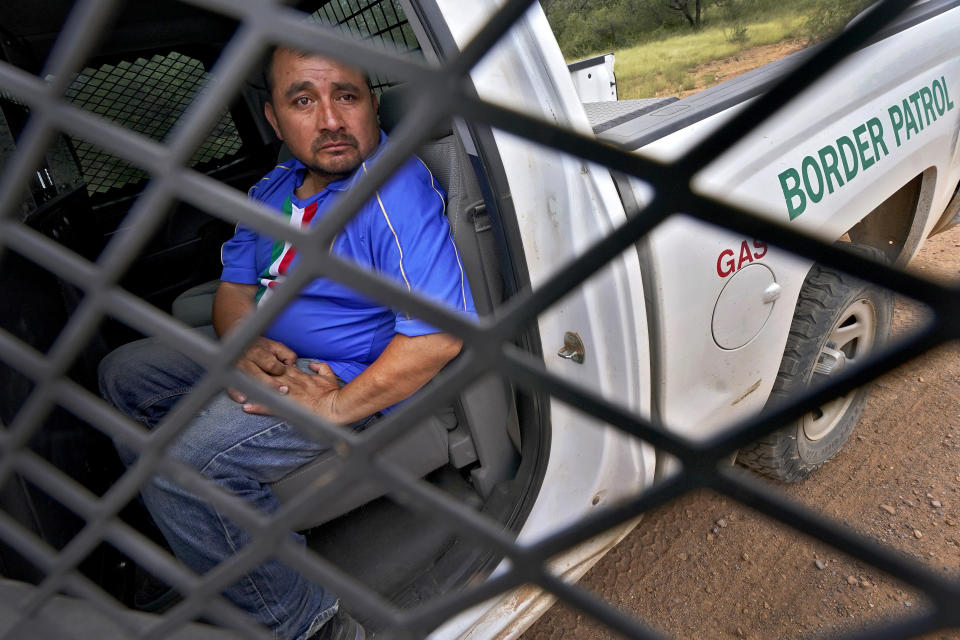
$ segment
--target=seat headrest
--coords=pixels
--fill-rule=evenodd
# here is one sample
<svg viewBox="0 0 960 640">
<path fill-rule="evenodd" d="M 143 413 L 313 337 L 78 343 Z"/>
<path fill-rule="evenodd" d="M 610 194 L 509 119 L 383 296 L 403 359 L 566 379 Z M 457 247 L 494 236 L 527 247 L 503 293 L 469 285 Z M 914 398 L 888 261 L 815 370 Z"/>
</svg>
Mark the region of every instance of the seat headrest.
<svg viewBox="0 0 960 640">
<path fill-rule="evenodd" d="M 383 91 L 379 100 L 379 114 L 381 127 L 388 135 L 396 127 L 404 116 L 411 111 L 415 98 L 410 86 L 401 84 L 390 87 Z M 434 125 L 429 134 L 430 139 L 440 139 L 452 134 L 452 123 L 448 118 Z"/>
</svg>

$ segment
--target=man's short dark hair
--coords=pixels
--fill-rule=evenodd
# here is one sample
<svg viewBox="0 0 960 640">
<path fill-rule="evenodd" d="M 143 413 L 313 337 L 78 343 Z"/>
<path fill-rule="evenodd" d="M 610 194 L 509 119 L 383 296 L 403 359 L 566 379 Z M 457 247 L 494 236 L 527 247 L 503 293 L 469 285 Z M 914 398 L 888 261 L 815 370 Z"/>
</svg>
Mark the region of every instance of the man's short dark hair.
<svg viewBox="0 0 960 640">
<path fill-rule="evenodd" d="M 272 92 L 274 87 L 273 70 L 273 62 L 275 54 L 278 49 L 284 48 L 289 49 L 301 57 L 320 56 L 324 56 L 321 54 L 301 49 L 282 45 L 271 45 L 267 50 L 263 58 L 261 66 L 261 70 L 263 85 L 266 89 L 268 103 L 272 98 Z M 367 88 L 372 92 L 372 86 L 369 75 L 364 69 L 356 68 L 361 74 Z"/>
</svg>

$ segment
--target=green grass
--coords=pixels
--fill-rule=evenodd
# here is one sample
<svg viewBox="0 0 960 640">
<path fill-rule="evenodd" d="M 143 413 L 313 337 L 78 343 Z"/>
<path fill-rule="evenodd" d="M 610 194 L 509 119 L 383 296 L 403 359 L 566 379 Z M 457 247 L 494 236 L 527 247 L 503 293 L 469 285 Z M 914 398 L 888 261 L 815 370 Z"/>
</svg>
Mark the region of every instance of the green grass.
<svg viewBox="0 0 960 640">
<path fill-rule="evenodd" d="M 725 32 L 730 33 L 731 25 L 716 21 L 695 32 L 690 31 L 614 52 L 619 99 L 632 99 L 674 94 L 695 87 L 696 78 L 692 74 L 698 65 L 735 56 L 745 48 L 778 43 L 784 40 L 802 37 L 806 15 L 793 11 L 767 17 L 762 21 L 743 20 L 747 38 L 742 47 L 729 41 Z"/>
</svg>

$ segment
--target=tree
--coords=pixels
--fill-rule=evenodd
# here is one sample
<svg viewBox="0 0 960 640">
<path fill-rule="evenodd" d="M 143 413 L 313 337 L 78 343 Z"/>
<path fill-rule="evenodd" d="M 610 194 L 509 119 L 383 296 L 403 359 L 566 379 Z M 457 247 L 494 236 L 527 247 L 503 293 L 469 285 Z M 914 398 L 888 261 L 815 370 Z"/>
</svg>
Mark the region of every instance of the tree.
<svg viewBox="0 0 960 640">
<path fill-rule="evenodd" d="M 804 26 L 810 42 L 815 42 L 827 39 L 839 33 L 845 24 L 871 4 L 873 0 L 848 0 L 839 4 L 833 0 L 817 0 L 809 12 Z"/>
<path fill-rule="evenodd" d="M 692 28 L 699 29 L 701 25 L 702 9 L 702 0 L 667 0 L 668 4 L 668 8 L 681 13 Z"/>
<path fill-rule="evenodd" d="M 631 45 L 669 21 L 671 12 L 667 9 L 662 0 L 540 0 L 561 49 L 567 57 L 578 57 Z"/>
<path fill-rule="evenodd" d="M 749 39 L 748 33 L 748 28 L 744 16 L 744 2 L 750 0 L 714 0 L 714 4 L 719 8 L 726 24 L 723 28 L 725 39 L 729 42 L 738 46 L 742 49 L 747 43 Z"/>
</svg>

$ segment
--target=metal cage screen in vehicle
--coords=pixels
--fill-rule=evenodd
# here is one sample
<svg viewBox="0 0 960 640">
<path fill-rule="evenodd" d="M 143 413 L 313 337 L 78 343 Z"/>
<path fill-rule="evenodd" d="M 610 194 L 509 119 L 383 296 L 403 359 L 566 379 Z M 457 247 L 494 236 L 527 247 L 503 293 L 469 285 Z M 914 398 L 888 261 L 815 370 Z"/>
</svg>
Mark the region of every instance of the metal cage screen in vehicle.
<svg viewBox="0 0 960 640">
<path fill-rule="evenodd" d="M 910 3 L 906 0 L 886 0 L 677 161 L 660 164 L 480 99 L 471 93 L 467 73 L 525 12 L 532 0 L 508 0 L 461 52 L 435 68 L 332 32 L 316 38 L 320 26 L 305 24 L 300 13 L 260 0 L 189 0 L 190 4 L 236 18 L 241 24 L 212 71 L 218 81 L 205 88 L 161 144 L 72 105 L 62 96 L 119 6 L 117 1 L 79 0 L 64 27 L 40 78 L 0 63 L 0 85 L 30 107 L 31 115 L 0 181 L 0 242 L 84 291 L 84 298 L 48 352 L 42 355 L 7 332 L 0 332 L 0 359 L 35 382 L 15 421 L 0 432 L 0 482 L 17 472 L 83 518 L 86 527 L 60 551 L 55 551 L 1 513 L 0 537 L 46 574 L 18 605 L 21 618 L 3 637 L 19 637 L 55 594 L 80 597 L 138 637 L 161 638 L 201 615 L 246 637 L 267 637 L 219 595 L 220 590 L 272 554 L 359 605 L 365 616 L 402 637 L 422 637 L 451 616 L 516 586 L 533 583 L 630 638 L 658 638 L 654 630 L 548 571 L 547 559 L 605 530 L 694 489 L 709 487 L 922 590 L 931 603 L 930 610 L 849 635 L 854 638 L 899 638 L 960 625 L 960 584 L 783 498 L 752 477 L 721 464 L 735 449 L 960 334 L 960 290 L 867 261 L 690 190 L 697 173 L 888 23 Z M 518 293 L 493 317 L 472 323 L 325 252 L 302 250 L 302 265 L 281 289 L 229 338 L 218 344 L 201 338 L 116 285 L 160 221 L 168 204 L 177 197 L 205 210 L 211 201 L 230 204 L 210 213 L 255 227 L 303 247 L 323 247 L 400 163 L 412 154 L 436 121 L 454 115 L 511 133 L 649 182 L 656 191 L 649 205 L 535 289 Z M 691 442 L 545 370 L 542 362 L 511 344 L 511 339 L 547 308 L 676 211 L 765 240 L 912 297 L 934 310 L 930 326 L 873 356 L 868 363 L 705 442 Z M 344 433 L 289 402 L 281 403 L 281 413 L 302 428 L 338 441 L 344 473 L 267 517 L 162 455 L 163 448 L 218 389 L 227 384 L 262 399 L 265 392 L 229 367 L 247 343 L 263 330 L 300 288 L 321 273 L 463 338 L 465 352 L 430 388 L 384 421 L 383 429 L 371 434 Z M 534 543 L 520 546 L 499 524 L 386 462 L 377 452 L 427 413 L 486 372 L 496 372 L 529 390 L 552 395 L 680 459 L 681 473 L 626 501 L 593 514 Z M 406 120 L 397 129 L 381 162 L 312 229 L 304 232 L 280 224 L 234 190 L 189 168 L 193 157 L 271 41 L 341 57 L 420 87 L 416 121 Z M 511 560 L 506 568 L 484 582 L 436 597 L 411 610 L 400 610 L 312 553 L 295 547 L 285 534 L 291 521 L 313 501 L 362 474 L 385 482 L 410 505 L 467 539 Z M 14 214 L 31 175 L 57 132 L 79 135 L 153 176 L 117 234 L 94 264 L 21 224 Z M 74 360 L 105 314 L 191 351 L 209 373 L 150 435 L 66 376 Z M 254 542 L 204 576 L 192 574 L 116 516 L 155 472 L 168 473 L 254 534 Z M 140 451 L 140 459 L 104 495 L 97 497 L 28 450 L 26 444 L 55 405 L 68 409 L 111 437 Z M 146 626 L 134 624 L 118 604 L 75 569 L 96 544 L 107 541 L 185 594 L 184 601 Z"/>
<path fill-rule="evenodd" d="M 138 58 L 132 61 L 122 60 L 115 65 L 105 64 L 96 69 L 86 68 L 76 75 L 65 95 L 67 99 L 84 108 L 158 141 L 163 140 L 206 82 L 208 75 L 200 61 L 176 52 L 165 55 L 154 55 L 149 60 Z M 144 171 L 105 152 L 81 137 L 75 137 L 73 141 L 90 195 L 138 182 L 148 176 Z M 210 132 L 190 162 L 191 166 L 230 157 L 240 149 L 241 141 L 230 113 L 224 113 L 215 129 Z"/>
<path fill-rule="evenodd" d="M 411 54 L 422 57 L 421 50 L 412 29 L 397 0 L 334 0 L 325 4 L 319 9 L 309 16 L 308 21 L 335 26 L 360 39 L 369 40 L 402 53 Z M 387 75 L 380 73 L 370 73 L 371 88 L 379 94 L 394 83 Z"/>
</svg>

